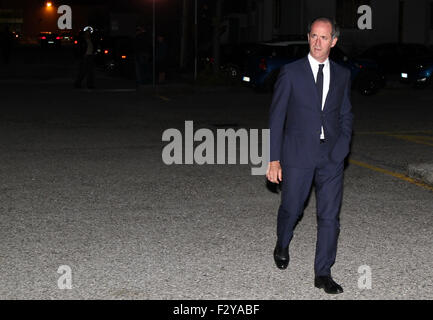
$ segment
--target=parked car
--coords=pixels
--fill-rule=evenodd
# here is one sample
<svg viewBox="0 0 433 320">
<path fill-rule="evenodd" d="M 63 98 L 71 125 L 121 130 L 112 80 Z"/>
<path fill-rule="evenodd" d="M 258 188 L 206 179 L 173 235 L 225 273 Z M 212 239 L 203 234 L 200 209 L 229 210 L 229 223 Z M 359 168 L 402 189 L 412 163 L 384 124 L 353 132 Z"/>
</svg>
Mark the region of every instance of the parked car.
<svg viewBox="0 0 433 320">
<path fill-rule="evenodd" d="M 371 95 L 376 93 L 386 85 L 386 78 L 380 67 L 375 61 L 365 58 L 353 58 L 346 54 L 342 49 L 336 46 L 331 49 L 330 55 L 330 59 L 347 68 L 351 71 L 351 75 L 352 87 L 359 91 L 362 95 Z"/>
<path fill-rule="evenodd" d="M 260 44 L 250 58 L 246 72 L 242 78 L 243 82 L 261 91 L 272 91 L 279 74 L 280 68 L 284 65 L 304 57 L 309 53 L 309 45 L 307 41 L 279 41 L 277 42 L 269 42 Z M 345 54 L 339 47 L 331 48 L 330 59 L 341 65 L 346 66 L 351 72 L 352 86 L 365 95 L 375 94 L 384 84 L 385 79 L 376 63 L 367 59 L 354 59 Z"/>
<path fill-rule="evenodd" d="M 248 60 L 251 55 L 255 52 L 255 48 L 257 47 L 257 43 L 243 43 L 241 44 L 229 45 L 225 45 L 221 46 L 221 69 L 230 75 L 232 78 L 241 80 L 241 75 L 246 71 L 248 64 Z"/>
<path fill-rule="evenodd" d="M 125 36 L 101 36 L 97 45 L 96 56 L 96 65 L 108 73 L 124 75 L 125 76 L 135 76 L 135 71 L 134 49 L 133 38 Z"/>
<path fill-rule="evenodd" d="M 94 44 L 95 66 L 101 70 L 109 74 L 116 75 L 125 76 L 129 78 L 135 78 L 134 40 L 132 37 L 124 36 L 114 36 L 107 34 L 100 30 L 92 29 L 93 31 L 91 35 L 93 46 Z M 78 58 L 81 48 L 81 42 L 84 41 L 84 31 L 82 30 L 73 37 L 74 51 Z"/>
<path fill-rule="evenodd" d="M 309 51 L 308 41 L 279 41 L 277 42 L 260 43 L 253 51 L 248 60 L 246 69 L 242 80 L 256 89 L 263 91 L 272 91 L 274 85 L 278 76 L 280 68 L 284 65 L 307 55 Z"/>
<path fill-rule="evenodd" d="M 259 44 L 256 43 L 244 43 L 240 44 L 225 44 L 220 46 L 220 70 L 222 73 L 235 80 L 241 81 L 241 78 L 247 67 L 248 57 L 254 52 L 254 48 Z M 199 71 L 212 70 L 214 62 L 212 47 L 213 46 L 209 45 L 204 48 L 199 49 L 198 55 L 199 61 Z"/>
<path fill-rule="evenodd" d="M 61 43 L 61 38 L 58 34 L 50 32 L 42 32 L 39 34 L 40 44 L 42 48 L 55 47 L 60 47 Z"/>
<path fill-rule="evenodd" d="M 69 31 L 63 31 L 59 33 L 59 35 L 62 45 L 71 45 L 73 43 L 74 37 L 73 33 Z"/>
<path fill-rule="evenodd" d="M 415 85 L 423 85 L 432 83 L 433 65 L 433 50 L 424 45 L 412 43 L 413 44 L 393 43 L 386 43 L 373 46 L 369 48 L 360 55 L 361 58 L 367 58 L 375 61 L 383 70 L 388 80 L 394 80 Z"/>
</svg>

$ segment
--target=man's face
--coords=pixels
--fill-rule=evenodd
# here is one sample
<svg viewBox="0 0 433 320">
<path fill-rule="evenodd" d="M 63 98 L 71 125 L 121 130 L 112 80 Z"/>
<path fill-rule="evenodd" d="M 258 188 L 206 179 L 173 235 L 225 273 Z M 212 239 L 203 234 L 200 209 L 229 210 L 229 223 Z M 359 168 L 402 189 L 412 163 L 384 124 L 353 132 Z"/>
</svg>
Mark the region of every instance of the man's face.
<svg viewBox="0 0 433 320">
<path fill-rule="evenodd" d="M 331 32 L 332 34 L 332 26 L 329 22 L 317 21 L 311 26 L 311 30 L 308 35 L 308 39 L 310 48 L 310 55 L 320 62 L 324 62 L 328 58 L 331 48 L 334 47 L 337 41 L 337 38 L 332 39 Z"/>
</svg>

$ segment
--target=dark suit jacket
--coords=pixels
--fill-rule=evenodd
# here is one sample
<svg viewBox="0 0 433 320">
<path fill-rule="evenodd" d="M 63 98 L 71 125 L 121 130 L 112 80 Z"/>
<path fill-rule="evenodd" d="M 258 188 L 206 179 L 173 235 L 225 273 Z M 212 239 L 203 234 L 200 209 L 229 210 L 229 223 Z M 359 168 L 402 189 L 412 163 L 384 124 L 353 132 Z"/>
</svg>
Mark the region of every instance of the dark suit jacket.
<svg viewBox="0 0 433 320">
<path fill-rule="evenodd" d="M 330 60 L 330 85 L 323 111 L 319 99 L 312 70 L 307 57 L 283 66 L 276 82 L 271 106 L 269 123 L 270 131 L 270 161 L 280 160 L 283 166 L 306 168 L 315 167 L 320 156 L 320 138 L 321 128 L 323 125 L 329 159 L 337 163 L 343 161 L 349 151 L 352 131 L 353 115 L 351 111 L 350 94 L 351 84 L 350 71 Z"/>
</svg>

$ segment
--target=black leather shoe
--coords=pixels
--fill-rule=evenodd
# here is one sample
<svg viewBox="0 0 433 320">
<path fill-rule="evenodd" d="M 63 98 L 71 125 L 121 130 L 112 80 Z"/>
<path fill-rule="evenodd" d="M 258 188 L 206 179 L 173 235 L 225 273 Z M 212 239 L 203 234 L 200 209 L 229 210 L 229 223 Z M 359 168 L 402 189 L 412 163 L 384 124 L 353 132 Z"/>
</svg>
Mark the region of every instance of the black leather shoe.
<svg viewBox="0 0 433 320">
<path fill-rule="evenodd" d="M 326 293 L 331 294 L 338 294 L 343 292 L 343 288 L 333 280 L 331 276 L 316 276 L 315 279 L 314 283 L 316 288 L 323 288 Z"/>
<path fill-rule="evenodd" d="M 284 248 L 282 248 L 278 245 L 277 244 L 274 250 L 274 259 L 276 266 L 280 269 L 286 269 L 289 263 L 289 259 L 288 246 Z"/>
</svg>

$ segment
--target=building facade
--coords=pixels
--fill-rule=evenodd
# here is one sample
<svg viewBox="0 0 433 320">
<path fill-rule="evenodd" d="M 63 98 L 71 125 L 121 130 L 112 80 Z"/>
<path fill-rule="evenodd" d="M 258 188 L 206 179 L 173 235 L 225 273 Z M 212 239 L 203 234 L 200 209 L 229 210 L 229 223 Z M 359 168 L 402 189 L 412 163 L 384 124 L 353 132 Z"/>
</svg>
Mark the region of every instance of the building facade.
<svg viewBox="0 0 433 320">
<path fill-rule="evenodd" d="M 245 13 L 228 14 L 226 17 L 227 31 L 223 36 L 223 42 L 245 42 L 268 41 L 275 39 L 289 38 L 293 35 L 306 35 L 308 23 L 317 16 L 328 16 L 336 19 L 341 28 L 340 45 L 352 52 L 358 52 L 371 45 L 383 42 L 414 42 L 433 45 L 433 0 L 295 0 L 247 0 Z M 362 30 L 357 27 L 358 20 L 364 13 L 358 13 L 358 8 L 363 5 L 368 5 L 371 9 L 372 28 Z"/>
</svg>

